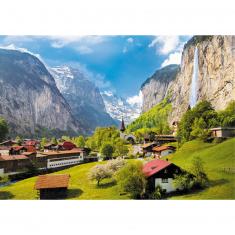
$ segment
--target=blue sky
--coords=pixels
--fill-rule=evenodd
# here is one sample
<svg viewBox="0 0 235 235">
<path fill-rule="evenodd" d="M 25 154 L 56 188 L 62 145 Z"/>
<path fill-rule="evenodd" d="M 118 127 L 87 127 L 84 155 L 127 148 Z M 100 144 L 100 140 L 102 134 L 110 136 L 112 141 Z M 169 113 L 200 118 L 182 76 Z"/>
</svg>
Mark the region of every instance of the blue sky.
<svg viewBox="0 0 235 235">
<path fill-rule="evenodd" d="M 55 66 L 67 64 L 79 67 L 92 79 L 101 90 L 110 90 L 125 98 L 131 97 L 138 99 L 139 89 L 142 83 L 158 69 L 168 64 L 175 63 L 180 63 L 182 49 L 184 44 L 191 36 L 136 36 L 128 35 L 126 36 L 0 36 L 0 46 L 12 48 L 24 48 L 33 53 L 38 54 L 47 65 L 51 66 Z"/>
</svg>

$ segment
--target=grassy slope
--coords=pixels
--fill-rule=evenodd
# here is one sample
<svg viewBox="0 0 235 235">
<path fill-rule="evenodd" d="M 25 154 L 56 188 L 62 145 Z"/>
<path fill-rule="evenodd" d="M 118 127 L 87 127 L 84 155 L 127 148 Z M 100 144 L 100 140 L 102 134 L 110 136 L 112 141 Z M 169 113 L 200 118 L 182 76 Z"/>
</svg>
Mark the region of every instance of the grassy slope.
<svg viewBox="0 0 235 235">
<path fill-rule="evenodd" d="M 211 183 L 210 187 L 202 191 L 182 196 L 175 196 L 170 199 L 235 199 L 235 175 L 231 173 L 226 173 L 221 170 L 224 168 L 235 168 L 235 137 L 220 144 L 210 144 L 197 141 L 192 141 L 185 144 L 174 154 L 167 156 L 168 159 L 178 165 L 185 169 L 189 169 L 190 167 L 191 161 L 194 156 L 198 156 L 202 158 L 205 164 L 205 168 Z M 69 173 L 71 176 L 69 190 L 69 199 L 127 199 L 128 195 L 120 196 L 118 190 L 117 185 L 113 184 L 111 180 L 104 181 L 102 186 L 98 188 L 97 187 L 95 182 L 90 182 L 87 178 L 87 174 L 90 168 L 98 163 L 88 163 L 58 172 L 59 173 Z M 36 177 L 33 177 L 0 189 L 0 199 L 37 199 L 37 192 L 33 189 Z"/>
<path fill-rule="evenodd" d="M 97 162 L 93 163 L 90 163 L 77 166 L 58 172 L 56 174 L 69 173 L 71 177 L 69 185 L 68 198 L 71 199 L 126 199 L 129 197 L 126 195 L 120 196 L 117 186 L 109 179 L 105 181 L 101 182 L 101 186 L 98 189 L 95 182 L 92 182 L 87 179 L 87 174 L 90 168 L 97 164 Z M 33 177 L 28 179 L 18 182 L 10 186 L 5 187 L 0 189 L 0 199 L 37 199 L 37 192 L 33 189 L 37 177 Z"/>
<path fill-rule="evenodd" d="M 223 168 L 235 168 L 235 138 L 234 138 L 219 144 L 211 144 L 205 143 L 198 141 L 192 141 L 185 144 L 174 154 L 168 156 L 168 159 L 178 165 L 187 170 L 190 168 L 192 158 L 195 156 L 199 156 L 203 160 L 206 172 L 208 175 L 210 182 L 210 187 L 200 192 L 195 193 L 182 196 L 176 196 L 171 199 L 235 199 L 235 175 L 231 173 L 227 173 L 223 172 Z"/>
</svg>

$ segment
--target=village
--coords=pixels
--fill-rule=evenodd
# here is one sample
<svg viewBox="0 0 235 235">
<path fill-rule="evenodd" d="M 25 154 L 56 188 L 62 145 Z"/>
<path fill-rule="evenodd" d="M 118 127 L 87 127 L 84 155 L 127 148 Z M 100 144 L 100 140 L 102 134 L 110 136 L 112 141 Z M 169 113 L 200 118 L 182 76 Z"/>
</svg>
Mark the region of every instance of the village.
<svg viewBox="0 0 235 235">
<path fill-rule="evenodd" d="M 19 180 L 34 176 L 38 176 L 35 186 L 33 190 L 38 190 L 40 199 L 57 199 L 66 198 L 66 192 L 69 186 L 70 174 L 48 174 L 78 165 L 93 162 L 99 162 L 107 159 L 99 153 L 93 153 L 89 147 L 77 147 L 74 143 L 62 139 L 56 144 L 50 140 L 42 147 L 39 140 L 33 139 L 25 139 L 20 143 L 14 139 L 10 139 L 0 143 L 0 175 L 9 177 L 10 181 Z M 171 193 L 181 189 L 175 187 L 173 182 L 175 177 L 182 174 L 185 171 L 168 160 L 167 156 L 175 152 L 177 149 L 178 140 L 174 132 L 170 135 L 146 135 L 141 143 L 137 143 L 135 135 L 125 133 L 125 122 L 122 120 L 120 128 L 120 138 L 124 140 L 128 145 L 132 146 L 132 154 L 138 160 L 143 161 L 143 173 L 147 180 L 149 189 L 153 191 L 159 186 L 164 193 Z M 211 138 L 225 138 L 234 137 L 234 132 L 235 128 L 223 128 L 219 127 L 211 129 Z M 125 159 L 127 156 L 118 156 L 118 158 Z M 112 161 L 109 157 L 107 162 Z"/>
</svg>

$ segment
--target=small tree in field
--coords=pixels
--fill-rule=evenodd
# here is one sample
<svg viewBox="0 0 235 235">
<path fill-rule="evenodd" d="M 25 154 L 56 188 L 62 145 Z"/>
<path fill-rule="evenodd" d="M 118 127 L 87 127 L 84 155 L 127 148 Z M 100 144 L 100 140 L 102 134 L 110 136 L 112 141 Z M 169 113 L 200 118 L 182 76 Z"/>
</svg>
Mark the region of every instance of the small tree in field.
<svg viewBox="0 0 235 235">
<path fill-rule="evenodd" d="M 88 175 L 88 178 L 91 180 L 95 180 L 97 181 L 97 185 L 99 186 L 101 181 L 106 178 L 111 178 L 112 176 L 112 171 L 108 168 L 106 164 L 104 165 L 97 165 L 92 168 L 91 169 Z"/>
<path fill-rule="evenodd" d="M 125 160 L 121 158 L 116 158 L 118 159 L 110 160 L 108 161 L 106 165 L 112 172 L 115 172 L 122 168 L 125 164 Z"/>
<path fill-rule="evenodd" d="M 194 157 L 192 161 L 191 172 L 194 174 L 195 178 L 195 185 L 193 186 L 204 187 L 205 187 L 208 182 L 208 178 L 205 172 L 202 159 L 199 157 Z"/>
<path fill-rule="evenodd" d="M 129 163 L 118 171 L 117 174 L 117 181 L 119 185 L 120 188 L 123 192 L 130 193 L 131 197 L 135 199 L 139 198 L 143 197 L 142 196 L 145 192 L 146 184 L 146 180 L 144 175 L 142 171 L 142 162 L 138 161 L 138 162 Z"/>
</svg>

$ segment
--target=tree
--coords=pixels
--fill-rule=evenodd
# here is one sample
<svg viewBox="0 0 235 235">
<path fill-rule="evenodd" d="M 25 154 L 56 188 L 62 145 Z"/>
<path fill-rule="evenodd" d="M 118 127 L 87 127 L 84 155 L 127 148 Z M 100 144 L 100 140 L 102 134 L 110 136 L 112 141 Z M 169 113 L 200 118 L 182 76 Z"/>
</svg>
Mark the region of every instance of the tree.
<svg viewBox="0 0 235 235">
<path fill-rule="evenodd" d="M 176 188 L 183 191 L 184 192 L 186 192 L 190 190 L 193 186 L 193 180 L 191 176 L 189 175 L 191 174 L 185 173 L 181 173 L 183 174 L 176 175 L 174 180 L 173 183 L 175 187 Z"/>
<path fill-rule="evenodd" d="M 205 172 L 202 159 L 199 157 L 194 157 L 192 161 L 191 171 L 195 177 L 195 180 L 194 185 L 198 187 L 202 188 L 206 186 L 208 182 L 208 178 Z"/>
<path fill-rule="evenodd" d="M 51 143 L 57 145 L 58 143 L 57 139 L 54 137 L 51 138 Z"/>
<path fill-rule="evenodd" d="M 75 141 L 76 146 L 81 148 L 85 147 L 85 140 L 83 136 L 80 136 L 76 138 Z"/>
<path fill-rule="evenodd" d="M 6 120 L 0 117 L 0 141 L 4 140 L 4 139 L 8 133 L 9 129 L 8 128 L 7 122 L 5 121 Z"/>
<path fill-rule="evenodd" d="M 40 143 L 41 147 L 44 147 L 46 145 L 47 141 L 48 140 L 44 137 L 42 138 Z"/>
<path fill-rule="evenodd" d="M 117 157 L 124 156 L 129 152 L 129 150 L 127 146 L 123 140 L 118 141 L 115 145 L 115 151 L 114 155 Z"/>
<path fill-rule="evenodd" d="M 23 141 L 21 137 L 19 136 L 18 135 L 15 139 L 15 141 L 16 141 L 18 145 L 21 145 Z"/>
<path fill-rule="evenodd" d="M 109 160 L 106 165 L 113 173 L 117 172 L 118 170 L 122 168 L 125 164 L 125 160 L 121 158 L 116 158 L 118 159 Z"/>
<path fill-rule="evenodd" d="M 127 164 L 117 172 L 117 176 L 116 177 L 118 184 L 120 188 L 123 192 L 130 193 L 131 197 L 135 199 L 140 198 L 142 197 L 145 192 L 146 184 L 146 180 L 144 175 L 142 171 L 142 162 L 138 161 L 134 161 L 136 162 L 130 162 Z"/>
<path fill-rule="evenodd" d="M 114 150 L 113 146 L 109 143 L 103 143 L 102 147 L 101 148 L 100 152 L 105 158 L 106 159 L 112 158 L 112 157 Z"/>
<path fill-rule="evenodd" d="M 91 169 L 88 175 L 88 178 L 91 180 L 96 180 L 97 182 L 98 187 L 100 185 L 100 181 L 101 181 L 106 178 L 111 178 L 112 176 L 112 171 L 108 168 L 106 164 L 104 165 L 97 165 L 92 168 Z"/>
</svg>

